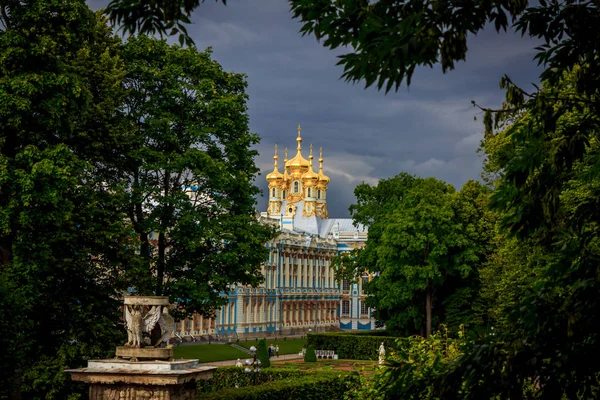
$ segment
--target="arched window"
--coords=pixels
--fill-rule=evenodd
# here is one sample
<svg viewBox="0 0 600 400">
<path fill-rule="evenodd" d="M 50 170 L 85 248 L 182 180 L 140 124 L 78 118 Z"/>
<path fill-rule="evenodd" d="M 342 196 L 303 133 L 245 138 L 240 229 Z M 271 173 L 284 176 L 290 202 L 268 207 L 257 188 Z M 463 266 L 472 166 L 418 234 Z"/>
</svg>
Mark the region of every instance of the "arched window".
<svg viewBox="0 0 600 400">
<path fill-rule="evenodd" d="M 311 197 L 311 188 L 308 188 L 307 191 L 307 197 Z"/>
<path fill-rule="evenodd" d="M 276 192 L 275 188 L 272 188 L 272 197 L 275 197 L 275 192 Z"/>
<path fill-rule="evenodd" d="M 318 199 L 321 199 L 321 191 L 319 188 L 317 194 Z"/>
<path fill-rule="evenodd" d="M 294 192 L 297 193 L 299 192 L 299 184 L 296 180 L 294 183 Z"/>
<path fill-rule="evenodd" d="M 287 191 L 285 190 L 283 190 L 283 197 L 282 195 L 283 199 L 285 199 L 287 198 Z"/>
</svg>

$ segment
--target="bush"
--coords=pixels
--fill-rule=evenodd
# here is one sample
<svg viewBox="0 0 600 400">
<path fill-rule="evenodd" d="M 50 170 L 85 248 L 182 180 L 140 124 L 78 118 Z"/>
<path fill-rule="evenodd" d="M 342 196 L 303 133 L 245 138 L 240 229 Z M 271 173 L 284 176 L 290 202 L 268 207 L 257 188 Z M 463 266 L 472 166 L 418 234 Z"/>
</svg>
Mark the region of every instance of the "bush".
<svg viewBox="0 0 600 400">
<path fill-rule="evenodd" d="M 317 359 L 314 347 L 310 345 L 307 348 L 304 359 L 305 362 L 315 362 L 318 360 Z"/>
<path fill-rule="evenodd" d="M 268 352 L 266 343 L 266 339 L 261 339 L 263 340 L 260 340 L 257 346 L 257 359 L 260 360 L 261 364 L 261 368 L 266 368 L 270 367 L 270 360 Z"/>
<path fill-rule="evenodd" d="M 379 355 L 378 349 L 383 341 L 386 349 L 395 348 L 395 341 L 399 338 L 386 336 L 372 336 L 342 333 L 319 333 L 308 335 L 308 342 L 314 349 L 323 350 L 334 350 L 340 359 L 369 360 L 377 360 Z"/>
<path fill-rule="evenodd" d="M 237 388 L 232 387 L 221 389 L 221 390 L 202 395 L 201 399 L 214 400 L 230 399 L 235 400 L 279 400 L 283 398 L 298 399 L 311 399 L 320 400 L 343 399 L 345 393 L 354 389 L 359 382 L 358 374 L 354 373 L 325 372 L 321 371 L 317 374 L 310 373 L 303 371 L 293 371 L 298 375 L 294 377 L 290 377 L 253 386 L 245 386 Z"/>
<path fill-rule="evenodd" d="M 231 366 L 232 367 L 221 367 L 217 368 L 212 377 L 207 380 L 201 380 L 197 382 L 199 392 L 204 393 L 217 392 L 228 388 L 241 387 L 253 385 L 253 378 L 252 374 L 246 373 L 243 368 Z M 296 379 L 311 376 L 318 376 L 322 374 L 335 374 L 334 372 L 312 371 L 305 371 L 295 368 L 261 368 L 261 372 L 256 375 L 256 383 L 260 385 L 276 381 L 280 381 L 286 379 Z"/>
<path fill-rule="evenodd" d="M 284 337 L 283 340 L 286 341 L 287 339 L 287 337 Z"/>
</svg>

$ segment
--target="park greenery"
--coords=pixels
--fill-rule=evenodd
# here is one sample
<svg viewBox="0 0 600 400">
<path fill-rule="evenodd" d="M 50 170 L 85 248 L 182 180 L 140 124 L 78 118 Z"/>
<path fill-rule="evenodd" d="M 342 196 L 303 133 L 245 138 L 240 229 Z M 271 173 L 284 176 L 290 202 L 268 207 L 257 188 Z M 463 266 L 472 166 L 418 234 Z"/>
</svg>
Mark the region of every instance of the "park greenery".
<svg viewBox="0 0 600 400">
<path fill-rule="evenodd" d="M 53 399 L 78 398 L 83 387 L 73 385 L 63 369 L 82 366 L 85 359 L 110 357 L 116 345 L 125 341 L 123 327 L 119 323 L 119 297 L 128 292 L 169 296 L 175 303 L 178 318 L 196 312 L 208 314 L 222 302 L 218 294 L 230 284 L 256 284 L 261 281 L 260 266 L 266 255 L 263 243 L 275 235 L 273 230 L 256 222 L 253 197 L 259 191 L 253 182 L 258 170 L 254 162 L 258 137 L 249 131 L 244 75 L 224 71 L 206 52 L 166 45 L 164 41 L 139 36 L 124 42 L 113 34 L 102 14 L 92 12 L 83 0 L 0 1 L 0 242 L 0 307 L 2 346 L 0 354 L 0 396 Z"/>
<path fill-rule="evenodd" d="M 359 279 L 366 270 L 375 277 L 364 286 L 378 319 L 395 333 L 409 338 L 390 346 L 386 366 L 348 396 L 367 399 L 416 398 L 446 399 L 597 398 L 600 394 L 600 203 L 600 62 L 600 11 L 597 1 L 545 0 L 529 5 L 525 0 L 463 1 L 292 0 L 292 13 L 303 22 L 302 33 L 315 35 L 328 48 L 346 47 L 350 52 L 340 57 L 344 78 L 388 91 L 410 84 L 415 68 L 440 64 L 446 73 L 468 54 L 467 38 L 492 24 L 497 31 L 511 29 L 542 41 L 536 59 L 546 68 L 533 92 L 516 86 L 507 75 L 500 80 L 506 101 L 496 109 L 475 104 L 483 113 L 484 183 L 469 181 L 459 190 L 439 180 L 404 174 L 356 188 L 357 202 L 350 210 L 355 222 L 370 226 L 367 246 L 337 259 L 338 278 Z M 118 321 L 118 297 L 127 291 L 167 295 L 177 300 L 179 316 L 219 306 L 218 292 L 232 283 L 257 284 L 265 249 L 261 245 L 275 233 L 253 221 L 256 134 L 249 133 L 244 76 L 226 72 L 205 52 L 173 46 L 141 36 L 123 42 L 114 36 L 105 19 L 80 0 L 0 1 L 0 307 L 2 347 L 0 354 L 0 395 L 33 398 L 76 398 L 80 394 L 61 371 L 90 358 L 107 356 L 124 335 Z M 201 1 L 145 2 L 138 0 L 114 0 L 107 13 L 128 32 L 182 34 L 181 42 L 191 44 L 183 24 Z M 316 392 L 334 398 L 357 379 L 323 374 L 306 378 L 291 377 L 246 390 L 245 398 L 281 398 L 283 393 L 310 397 Z M 236 393 L 211 393 L 214 398 Z"/>
</svg>

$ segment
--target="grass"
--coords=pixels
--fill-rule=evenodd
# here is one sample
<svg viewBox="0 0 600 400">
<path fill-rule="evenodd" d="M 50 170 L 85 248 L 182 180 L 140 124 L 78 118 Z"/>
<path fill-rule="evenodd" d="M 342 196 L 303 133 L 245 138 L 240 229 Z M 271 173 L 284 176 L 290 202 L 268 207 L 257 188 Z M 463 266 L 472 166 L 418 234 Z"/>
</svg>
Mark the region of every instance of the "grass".
<svg viewBox="0 0 600 400">
<path fill-rule="evenodd" d="M 201 345 L 177 346 L 174 349 L 174 357 L 176 360 L 181 358 L 188 359 L 198 359 L 200 363 L 205 362 L 210 362 L 228 360 L 234 360 L 238 358 L 244 359 L 248 357 L 248 354 L 240 350 L 224 344 L 203 344 Z"/>
<path fill-rule="evenodd" d="M 276 340 L 267 338 L 267 347 L 272 344 L 279 346 L 279 355 L 292 354 L 298 354 L 302 349 L 303 345 L 307 343 L 307 339 L 292 339 L 284 340 L 280 339 Z M 242 346 L 246 348 L 250 348 L 252 346 L 256 346 L 258 342 L 254 340 L 250 340 L 246 341 L 240 340 L 240 342 L 235 344 Z"/>
</svg>

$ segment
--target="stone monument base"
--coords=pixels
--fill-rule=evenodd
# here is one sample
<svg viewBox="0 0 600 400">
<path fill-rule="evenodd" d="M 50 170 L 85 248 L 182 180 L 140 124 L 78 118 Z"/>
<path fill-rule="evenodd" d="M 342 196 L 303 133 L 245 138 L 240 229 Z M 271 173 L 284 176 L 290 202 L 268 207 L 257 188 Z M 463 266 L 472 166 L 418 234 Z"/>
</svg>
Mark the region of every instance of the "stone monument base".
<svg viewBox="0 0 600 400">
<path fill-rule="evenodd" d="M 66 370 L 75 381 L 81 381 L 90 384 L 89 399 L 94 400 L 136 400 L 140 399 L 157 400 L 196 400 L 197 393 L 196 384 L 198 380 L 211 378 L 216 368 L 198 366 L 198 360 L 162 361 L 141 361 L 137 362 L 114 359 L 112 360 L 89 360 L 87 368 Z"/>
<path fill-rule="evenodd" d="M 172 347 L 161 348 L 159 347 L 152 347 L 136 348 L 124 346 L 117 346 L 116 349 L 116 355 L 117 357 L 141 359 L 145 358 L 156 359 L 163 359 L 168 360 L 173 359 L 174 351 Z"/>
</svg>

